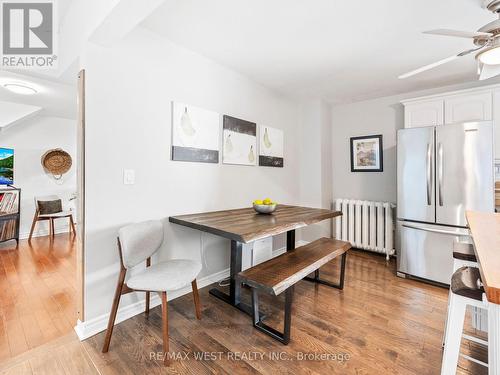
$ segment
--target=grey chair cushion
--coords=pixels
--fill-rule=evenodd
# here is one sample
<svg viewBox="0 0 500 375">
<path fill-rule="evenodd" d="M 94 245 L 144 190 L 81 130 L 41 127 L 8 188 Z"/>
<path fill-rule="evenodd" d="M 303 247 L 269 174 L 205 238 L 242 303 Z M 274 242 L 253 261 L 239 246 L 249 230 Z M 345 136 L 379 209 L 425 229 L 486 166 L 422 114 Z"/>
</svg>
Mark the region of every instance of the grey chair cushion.
<svg viewBox="0 0 500 375">
<path fill-rule="evenodd" d="M 201 270 L 202 266 L 200 262 L 192 260 L 177 259 L 162 262 L 151 266 L 133 276 L 126 282 L 127 286 L 133 289 L 145 291 L 170 291 L 182 288 L 190 284 L 197 276 Z"/>
<path fill-rule="evenodd" d="M 63 211 L 61 212 L 54 213 L 50 214 L 44 214 L 38 215 L 40 219 L 41 218 L 58 218 L 67 217 L 73 214 L 72 213 L 71 211 Z"/>
<path fill-rule="evenodd" d="M 158 220 L 147 221 L 128 225 L 119 229 L 119 239 L 121 247 L 122 258 L 124 266 L 126 269 L 133 267 L 143 261 L 144 261 L 158 250 L 162 244 L 164 235 L 162 222 Z"/>
</svg>

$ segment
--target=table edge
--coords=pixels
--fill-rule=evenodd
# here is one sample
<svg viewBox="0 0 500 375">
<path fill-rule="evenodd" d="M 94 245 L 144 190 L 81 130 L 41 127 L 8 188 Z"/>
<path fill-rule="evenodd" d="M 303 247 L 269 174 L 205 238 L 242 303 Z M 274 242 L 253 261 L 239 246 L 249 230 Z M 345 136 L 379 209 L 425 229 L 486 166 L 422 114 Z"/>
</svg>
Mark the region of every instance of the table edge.
<svg viewBox="0 0 500 375">
<path fill-rule="evenodd" d="M 282 231 L 271 234 L 264 232 L 260 235 L 248 236 L 250 235 L 240 235 L 200 224 L 195 223 L 181 219 L 180 217 L 185 215 L 173 216 L 169 216 L 168 220 L 172 223 L 220 236 L 232 240 L 243 243 L 249 243 L 269 237 L 277 234 L 281 234 L 292 230 L 299 229 L 303 227 L 340 216 L 342 216 L 342 212 L 333 210 L 323 209 L 317 209 L 320 210 L 330 211 L 319 217 L 308 221 L 294 222 L 289 225 L 284 227 Z M 224 210 L 220 211 L 212 211 L 215 212 L 223 212 Z"/>
</svg>

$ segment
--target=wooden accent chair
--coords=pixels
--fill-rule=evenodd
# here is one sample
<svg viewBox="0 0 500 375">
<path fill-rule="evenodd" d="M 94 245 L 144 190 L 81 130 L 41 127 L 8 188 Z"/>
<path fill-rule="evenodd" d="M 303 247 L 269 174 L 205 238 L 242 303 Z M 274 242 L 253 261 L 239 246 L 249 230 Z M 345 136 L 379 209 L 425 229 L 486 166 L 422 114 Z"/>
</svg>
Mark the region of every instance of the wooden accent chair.
<svg viewBox="0 0 500 375">
<path fill-rule="evenodd" d="M 76 231 L 73 216 L 73 212 L 69 210 L 63 210 L 62 202 L 61 198 L 55 195 L 49 195 L 51 196 L 35 197 L 35 203 L 36 211 L 32 223 L 28 240 L 31 241 L 34 230 L 37 222 L 42 221 L 49 221 L 49 234 L 52 238 L 55 234 L 55 228 L 54 223 L 55 219 L 64 218 L 69 218 L 70 230 L 76 236 Z"/>
<path fill-rule="evenodd" d="M 197 320 L 201 318 L 201 309 L 196 279 L 202 267 L 201 263 L 193 260 L 181 259 L 167 260 L 151 266 L 151 256 L 158 251 L 163 242 L 163 225 L 161 221 L 154 220 L 125 226 L 119 230 L 118 245 L 121 267 L 102 351 L 104 353 L 108 352 L 114 324 L 121 295 L 137 291 L 146 292 L 146 300 L 145 313 L 149 315 L 150 292 L 157 292 L 161 295 L 162 315 L 162 325 L 164 360 L 165 366 L 169 362 L 167 356 L 169 349 L 167 302 L 167 291 L 172 291 L 187 287 L 191 282 Z M 125 277 L 128 270 L 145 261 L 147 266 L 143 271 L 136 273 L 125 282 Z"/>
</svg>

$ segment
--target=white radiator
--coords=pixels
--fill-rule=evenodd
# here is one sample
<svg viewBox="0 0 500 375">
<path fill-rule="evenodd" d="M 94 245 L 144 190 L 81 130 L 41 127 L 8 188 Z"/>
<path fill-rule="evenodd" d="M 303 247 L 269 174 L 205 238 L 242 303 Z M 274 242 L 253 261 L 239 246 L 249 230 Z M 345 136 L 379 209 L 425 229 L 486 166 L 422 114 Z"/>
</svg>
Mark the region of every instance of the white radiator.
<svg viewBox="0 0 500 375">
<path fill-rule="evenodd" d="M 344 214 L 336 219 L 336 238 L 341 240 L 350 242 L 353 247 L 386 254 L 387 259 L 395 253 L 394 244 L 394 225 L 393 214 L 394 204 L 387 202 L 379 202 L 345 199 L 335 199 L 335 210 L 341 211 Z"/>
</svg>

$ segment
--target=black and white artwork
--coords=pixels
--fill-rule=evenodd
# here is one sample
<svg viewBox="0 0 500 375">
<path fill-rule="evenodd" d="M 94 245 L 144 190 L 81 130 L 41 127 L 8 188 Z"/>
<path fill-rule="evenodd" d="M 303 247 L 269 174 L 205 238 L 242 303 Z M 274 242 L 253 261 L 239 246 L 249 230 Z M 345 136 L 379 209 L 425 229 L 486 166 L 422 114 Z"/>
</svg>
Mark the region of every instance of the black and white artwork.
<svg viewBox="0 0 500 375">
<path fill-rule="evenodd" d="M 284 167 L 284 152 L 283 131 L 279 129 L 261 125 L 259 131 L 260 129 L 259 156 L 259 166 L 278 167 Z"/>
<path fill-rule="evenodd" d="M 223 117 L 223 163 L 228 164 L 251 165 L 256 165 L 257 156 L 256 143 L 256 123 L 254 123 L 229 116 L 225 115 Z"/>
<path fill-rule="evenodd" d="M 219 163 L 220 116 L 218 113 L 193 106 L 177 102 L 172 102 L 172 160 L 179 161 L 183 161 L 213 163 Z"/>
</svg>

